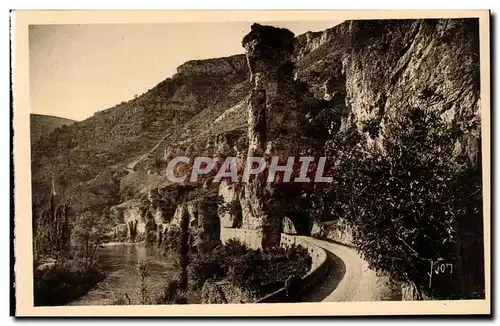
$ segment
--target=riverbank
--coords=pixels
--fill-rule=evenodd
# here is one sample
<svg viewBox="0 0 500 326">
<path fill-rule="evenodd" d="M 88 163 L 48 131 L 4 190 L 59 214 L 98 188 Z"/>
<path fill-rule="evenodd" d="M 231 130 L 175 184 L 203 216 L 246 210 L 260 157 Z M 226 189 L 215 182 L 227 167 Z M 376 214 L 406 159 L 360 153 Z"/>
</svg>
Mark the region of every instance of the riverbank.
<svg viewBox="0 0 500 326">
<path fill-rule="evenodd" d="M 82 296 L 97 284 L 105 279 L 105 273 L 96 265 L 86 266 L 82 261 L 74 260 L 63 260 L 56 263 L 43 269 L 34 270 L 34 306 L 48 306 L 63 305 Z"/>
</svg>

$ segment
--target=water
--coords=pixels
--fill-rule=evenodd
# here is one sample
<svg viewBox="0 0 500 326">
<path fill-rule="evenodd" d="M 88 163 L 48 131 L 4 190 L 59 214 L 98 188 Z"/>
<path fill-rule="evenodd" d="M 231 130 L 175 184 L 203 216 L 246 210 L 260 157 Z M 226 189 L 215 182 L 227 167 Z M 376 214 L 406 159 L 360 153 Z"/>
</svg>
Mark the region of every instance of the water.
<svg viewBox="0 0 500 326">
<path fill-rule="evenodd" d="M 148 294 L 153 294 L 159 292 L 163 287 L 175 274 L 173 263 L 166 257 L 162 256 L 160 251 L 156 248 L 146 248 L 139 245 L 122 243 L 124 244 L 111 244 L 99 249 L 99 261 L 106 273 L 106 279 L 99 283 L 86 294 L 68 305 L 111 305 L 116 298 L 125 298 L 125 293 L 130 297 L 132 304 L 139 304 L 138 288 L 140 283 L 140 278 L 137 269 L 137 265 L 142 259 L 148 262 L 149 275 L 146 279 Z"/>
</svg>

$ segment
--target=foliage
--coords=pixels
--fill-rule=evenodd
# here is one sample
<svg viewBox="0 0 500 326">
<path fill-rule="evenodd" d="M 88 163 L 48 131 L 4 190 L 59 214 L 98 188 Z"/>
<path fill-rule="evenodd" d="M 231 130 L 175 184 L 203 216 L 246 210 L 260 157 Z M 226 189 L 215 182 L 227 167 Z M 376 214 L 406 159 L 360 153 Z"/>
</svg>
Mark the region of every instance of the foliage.
<svg viewBox="0 0 500 326">
<path fill-rule="evenodd" d="M 135 242 L 137 237 L 137 231 L 138 221 L 136 220 L 130 220 L 128 223 L 129 232 L 130 240 L 133 242 Z"/>
<path fill-rule="evenodd" d="M 151 246 L 157 243 L 158 231 L 158 227 L 152 214 L 150 210 L 146 213 L 146 215 L 145 234 L 146 237 L 145 242 L 147 246 Z"/>
<path fill-rule="evenodd" d="M 34 270 L 34 300 L 35 306 L 41 306 L 62 305 L 72 301 L 83 295 L 96 284 L 104 279 L 104 275 L 100 269 L 95 265 L 89 267 L 85 261 L 79 260 L 60 260 L 55 265 L 43 270 Z"/>
<path fill-rule="evenodd" d="M 70 206 L 65 202 L 59 205 L 55 204 L 57 200 L 54 194 L 51 194 L 48 206 L 42 209 L 38 217 L 34 218 L 33 228 L 34 252 L 35 257 L 39 257 L 40 255 L 59 256 L 64 256 L 68 254 L 70 242 L 71 226 L 69 220 L 69 214 Z"/>
<path fill-rule="evenodd" d="M 242 215 L 242 210 L 241 205 L 239 200 L 234 200 L 230 202 L 225 202 L 222 200 L 220 200 L 220 204 L 218 206 L 218 212 L 219 216 L 221 216 L 227 214 L 234 217 L 234 223 L 233 227 L 238 228 L 240 228 L 242 223 L 243 216 Z"/>
<path fill-rule="evenodd" d="M 181 280 L 175 279 L 168 282 L 167 283 L 160 293 L 155 296 L 153 302 L 155 304 L 187 304 L 188 302 L 186 296 L 186 292 L 183 290 L 181 290 Z"/>
<path fill-rule="evenodd" d="M 181 219 L 180 226 L 181 231 L 179 238 L 179 244 L 178 259 L 180 270 L 180 280 L 179 285 L 180 289 L 185 290 L 187 287 L 188 279 L 187 272 L 187 268 L 189 264 L 189 251 L 190 245 L 189 222 L 189 216 L 185 210 Z"/>
<path fill-rule="evenodd" d="M 165 229 L 163 236 L 162 247 L 164 253 L 168 255 L 173 259 L 174 265 L 179 268 L 179 280 L 181 289 L 185 290 L 187 286 L 187 267 L 189 263 L 189 254 L 193 246 L 193 237 L 190 233 L 189 226 L 189 216 L 186 211 L 181 218 L 180 226 L 170 225 L 170 227 Z"/>
<path fill-rule="evenodd" d="M 295 247 L 288 249 L 275 247 L 264 250 L 253 250 L 248 248 L 237 241 L 231 240 L 224 245 L 218 245 L 215 249 L 208 253 L 195 255 L 192 260 L 189 266 L 189 276 L 193 287 L 198 289 L 202 287 L 207 280 L 217 280 L 228 279 L 236 285 L 242 288 L 250 291 L 257 296 L 262 296 L 275 290 L 283 286 L 287 278 L 293 275 L 303 276 L 309 271 L 311 264 L 311 260 L 306 250 L 300 247 Z"/>
<path fill-rule="evenodd" d="M 151 299 L 148 295 L 148 291 L 146 283 L 146 279 L 149 275 L 149 270 L 148 266 L 147 261 L 142 260 L 138 263 L 137 267 L 137 271 L 139 275 L 140 279 L 140 281 L 138 287 L 138 293 L 140 300 L 139 304 L 143 305 L 150 304 Z"/>
<path fill-rule="evenodd" d="M 174 225 L 170 225 L 164 230 L 163 235 L 163 239 L 162 244 L 161 246 L 165 254 L 170 256 L 174 256 L 177 251 L 178 251 L 181 231 L 180 228 Z"/>
<path fill-rule="evenodd" d="M 445 123 L 435 111 L 411 107 L 406 114 L 387 121 L 380 131 L 379 145 L 369 146 L 355 129 L 338 134 L 330 144 L 330 154 L 338 160 L 335 183 L 331 189 L 325 193 L 324 203 L 333 203 L 326 208 L 334 215 L 343 216 L 353 228 L 355 243 L 372 268 L 389 273 L 394 280 L 412 284 L 416 287 L 419 293 L 438 298 L 454 298 L 463 297 L 464 288 L 459 285 L 464 278 L 463 265 L 460 260 L 466 253 L 462 251 L 461 238 L 466 229 L 482 240 L 481 211 L 481 179 L 476 177 L 463 182 L 465 176 L 480 175 L 480 167 L 457 162 L 454 158 L 454 141 Z M 452 260 L 458 266 L 452 284 L 444 282 L 428 287 L 428 274 L 431 262 L 439 259 Z M 469 225 L 465 226 L 464 219 Z"/>
<path fill-rule="evenodd" d="M 279 247 L 273 247 L 262 251 L 252 251 L 246 255 L 237 258 L 229 267 L 228 278 L 240 287 L 248 289 L 258 297 L 263 296 L 282 287 L 290 276 L 303 276 L 310 270 L 311 264 L 311 259 L 306 250 L 301 247 L 294 247 L 286 249 Z"/>
<path fill-rule="evenodd" d="M 86 266 L 89 267 L 96 263 L 96 258 L 97 250 L 108 238 L 108 234 L 111 230 L 111 226 L 106 219 L 101 216 L 96 215 L 89 212 L 80 214 L 75 223 L 72 234 L 72 238 L 76 252 L 75 251 L 75 256 L 82 259 Z"/>
<path fill-rule="evenodd" d="M 377 118 L 372 118 L 365 121 L 364 121 L 362 126 L 361 131 L 368 134 L 371 139 L 375 139 L 379 137 L 380 129 L 380 122 Z"/>
<path fill-rule="evenodd" d="M 123 296 L 115 296 L 115 298 L 111 301 L 111 305 L 131 305 L 132 303 L 131 299 L 130 298 L 126 292 Z"/>
</svg>

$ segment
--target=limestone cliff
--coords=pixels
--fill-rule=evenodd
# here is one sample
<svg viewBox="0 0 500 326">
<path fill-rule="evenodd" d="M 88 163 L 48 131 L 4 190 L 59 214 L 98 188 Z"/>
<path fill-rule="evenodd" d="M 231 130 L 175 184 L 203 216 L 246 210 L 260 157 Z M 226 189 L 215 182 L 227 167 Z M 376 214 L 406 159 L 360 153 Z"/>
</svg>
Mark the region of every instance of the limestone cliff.
<svg viewBox="0 0 500 326">
<path fill-rule="evenodd" d="M 323 32 L 302 34 L 294 39 L 289 31 L 268 26 L 253 25 L 252 30 L 243 40 L 251 75 L 252 89 L 249 96 L 248 113 L 248 156 L 271 154 L 289 155 L 299 153 L 302 143 L 298 140 L 308 137 L 301 113 L 315 114 L 315 110 L 333 117 L 329 130 L 330 134 L 341 128 L 355 126 L 361 130 L 369 122 L 376 128 L 383 128 L 386 122 L 405 114 L 413 106 L 423 106 L 441 113 L 457 133 L 449 137 L 456 140 L 456 159 L 466 159 L 478 164 L 480 149 L 478 32 L 477 19 L 443 19 L 438 20 L 347 21 Z M 243 217 L 243 229 L 256 230 L 257 234 L 271 233 L 272 218 L 267 215 L 265 204 L 269 197 L 267 186 L 256 180 L 238 190 L 222 183 L 220 190 L 227 202 L 236 202 L 239 196 Z M 225 213 L 223 226 L 234 227 L 235 216 L 230 216 Z M 367 141 L 372 141 L 368 134 Z"/>
<path fill-rule="evenodd" d="M 222 76 L 238 74 L 247 69 L 244 55 L 236 55 L 232 57 L 212 59 L 198 60 L 188 61 L 177 68 L 177 74 L 185 76 Z"/>
<path fill-rule="evenodd" d="M 247 157 L 279 156 L 285 158 L 303 153 L 308 149 L 310 144 L 305 128 L 307 124 L 303 102 L 297 95 L 297 86 L 293 79 L 294 63 L 293 65 L 294 35 L 288 30 L 254 24 L 250 33 L 245 36 L 242 43 L 245 49 L 251 75 L 252 87 L 248 107 L 248 148 Z M 279 245 L 283 217 L 271 211 L 270 205 L 274 204 L 275 198 L 273 194 L 274 185 L 268 182 L 262 174 L 244 184 L 242 191 L 243 228 L 256 231 L 256 237 L 261 237 L 260 243 L 262 247 Z"/>
<path fill-rule="evenodd" d="M 381 128 L 387 120 L 405 114 L 410 106 L 425 106 L 442 114 L 457 131 L 456 155 L 476 162 L 480 153 L 479 145 L 480 131 L 479 86 L 479 36 L 477 19 L 432 19 L 425 20 L 349 21 L 320 33 L 310 33 L 299 36 L 295 41 L 302 46 L 296 50 L 297 64 L 296 78 L 306 82 L 317 98 L 332 99 L 339 95 L 344 96 L 344 107 L 340 111 L 343 116 L 343 125 L 354 124 L 359 128 L 367 121 L 374 121 Z"/>
<path fill-rule="evenodd" d="M 76 212 L 88 210 L 100 213 L 105 208 L 135 199 L 148 200 L 150 192 L 157 192 L 160 198 L 149 200 L 153 206 L 165 200 L 165 181 L 161 174 L 161 160 L 176 149 L 204 151 L 208 156 L 223 151 L 243 157 L 249 155 L 296 155 L 311 147 L 320 137 L 319 130 L 307 130 L 307 124 L 312 115 L 321 112 L 334 117 L 328 130 L 330 134 L 351 125 L 361 128 L 368 121 L 380 129 L 389 120 L 405 114 L 410 106 L 423 105 L 441 113 L 455 132 L 457 158 L 479 163 L 480 140 L 478 20 L 474 19 L 440 19 L 432 20 L 348 21 L 322 32 L 310 32 L 296 37 L 288 30 L 255 24 L 243 41 L 246 54 L 223 58 L 189 61 L 179 67 L 176 75 L 161 82 L 149 91 L 133 99 L 97 113 L 92 117 L 51 133 L 32 147 L 32 172 L 34 203 L 39 203 L 49 191 L 51 179 L 55 178 L 57 187 L 73 200 L 72 206 Z M 246 187 L 234 188 L 226 184 L 220 184 L 219 193 L 241 210 L 223 217 L 223 226 L 240 226 L 267 235 L 261 242 L 276 243 L 281 221 L 271 218 L 265 205 L 269 189 L 257 180 Z M 175 209 L 173 205 L 156 214 L 170 220 Z"/>
</svg>

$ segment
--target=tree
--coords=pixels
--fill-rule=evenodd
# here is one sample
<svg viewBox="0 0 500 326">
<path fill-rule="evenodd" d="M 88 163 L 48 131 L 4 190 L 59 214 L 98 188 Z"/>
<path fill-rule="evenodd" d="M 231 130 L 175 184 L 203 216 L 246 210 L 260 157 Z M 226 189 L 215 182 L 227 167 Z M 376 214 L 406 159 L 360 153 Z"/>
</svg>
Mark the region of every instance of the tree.
<svg viewBox="0 0 500 326">
<path fill-rule="evenodd" d="M 57 204 L 57 199 L 55 193 L 50 194 L 48 206 L 38 210 L 34 207 L 33 212 L 35 217 L 33 225 L 34 243 L 35 257 L 38 257 L 39 255 L 64 256 L 69 252 L 71 228 L 69 220 L 69 214 L 70 208 L 66 201 L 61 204 Z"/>
<path fill-rule="evenodd" d="M 137 267 L 137 271 L 139 275 L 140 279 L 140 282 L 138 286 L 138 292 L 140 300 L 140 304 L 143 305 L 150 304 L 150 298 L 148 295 L 148 291 L 146 283 L 146 279 L 149 275 L 149 270 L 147 261 L 142 260 L 138 263 Z"/>
<path fill-rule="evenodd" d="M 132 242 L 136 242 L 135 241 L 137 235 L 137 231 L 138 221 L 136 220 L 131 220 L 128 222 L 129 232 L 130 238 Z"/>
<path fill-rule="evenodd" d="M 76 256 L 83 259 L 85 266 L 89 267 L 95 263 L 96 259 L 97 249 L 102 245 L 111 229 L 110 227 L 100 216 L 92 214 L 89 211 L 84 213 L 80 214 L 76 221 L 72 234 L 77 251 Z"/>
<path fill-rule="evenodd" d="M 400 114 L 377 128 L 373 122 L 365 123 L 365 130 L 371 138 L 377 140 L 372 145 L 355 129 L 348 130 L 335 136 L 329 146 L 331 156 L 337 159 L 335 182 L 329 191 L 325 192 L 325 209 L 338 216 L 343 216 L 353 228 L 355 243 L 372 268 L 389 273 L 392 279 L 412 285 L 419 294 L 436 298 L 462 298 L 471 296 L 460 283 L 465 277 L 463 259 L 478 254 L 465 251 L 461 239 L 464 232 L 473 233 L 473 238 L 482 239 L 481 178 L 470 178 L 464 183 L 465 176 L 480 175 L 480 166 L 457 160 L 454 154 L 455 139 L 450 127 L 442 120 L 437 112 L 421 108 L 410 108 L 406 114 Z M 430 286 L 428 273 L 432 262 L 441 259 L 454 262 L 456 271 L 449 282 L 443 282 Z M 475 271 L 473 277 L 484 277 Z"/>
<path fill-rule="evenodd" d="M 146 222 L 145 226 L 146 240 L 146 246 L 150 246 L 154 245 L 157 241 L 158 228 L 154 218 L 150 210 L 149 209 L 146 213 Z"/>
</svg>

